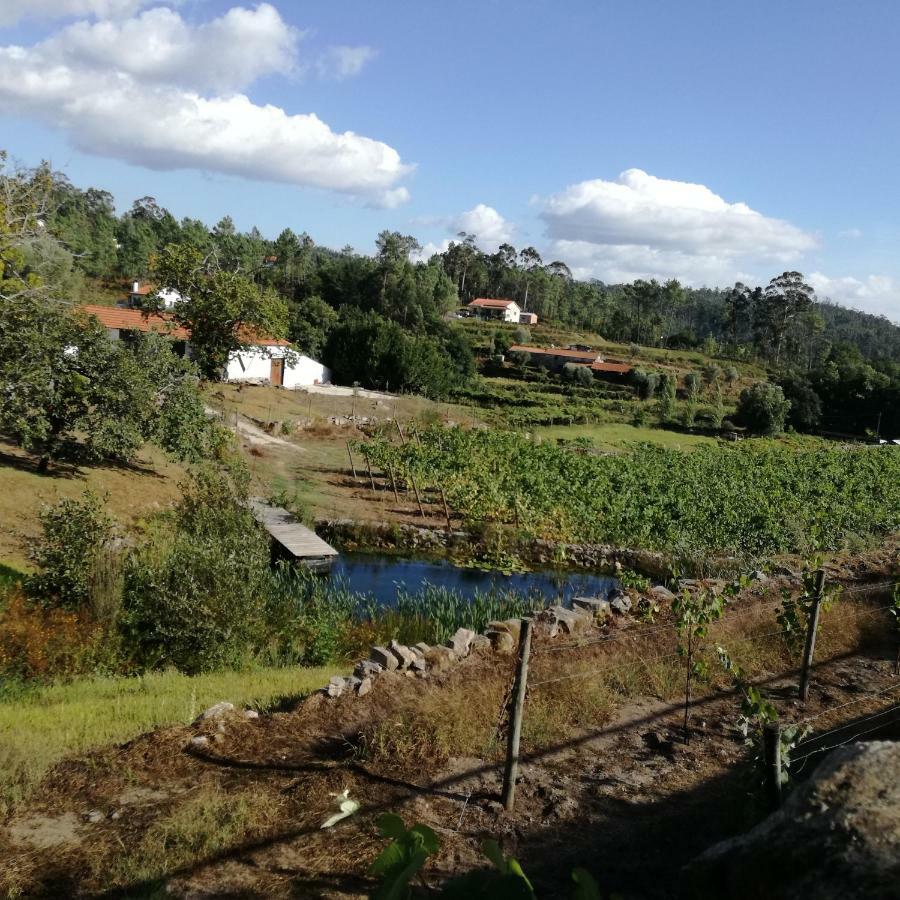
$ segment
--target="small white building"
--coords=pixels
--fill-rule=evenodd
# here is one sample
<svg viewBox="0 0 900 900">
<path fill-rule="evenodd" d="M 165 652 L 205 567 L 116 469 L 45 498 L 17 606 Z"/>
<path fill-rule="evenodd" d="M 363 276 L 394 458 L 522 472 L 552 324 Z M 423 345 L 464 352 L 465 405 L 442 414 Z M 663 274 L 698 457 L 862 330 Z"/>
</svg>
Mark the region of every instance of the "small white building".
<svg viewBox="0 0 900 900">
<path fill-rule="evenodd" d="M 247 346 L 244 350 L 232 352 L 222 376 L 226 381 L 249 382 L 294 388 L 330 382 L 331 371 L 320 363 L 295 351 L 288 341 L 255 334 L 245 334 L 241 337 Z M 190 333 L 175 322 L 171 315 L 163 312 L 146 313 L 137 309 L 91 305 L 82 307 L 83 311 L 97 319 L 106 329 L 111 340 L 127 340 L 130 334 L 137 332 L 155 332 L 171 340 L 178 355 L 191 358 Z"/>
<path fill-rule="evenodd" d="M 169 310 L 184 299 L 178 291 L 171 289 L 162 289 L 158 290 L 149 285 L 134 281 L 128 299 L 128 306 L 135 308 L 140 308 L 144 306 L 147 298 L 154 298 L 160 302 L 163 309 Z"/>
<path fill-rule="evenodd" d="M 521 312 L 519 305 L 514 300 L 504 299 L 478 298 L 468 304 L 467 308 L 471 314 L 479 318 L 497 320 L 509 323 L 519 323 Z"/>
<path fill-rule="evenodd" d="M 329 369 L 315 360 L 291 350 L 289 342 L 270 339 L 257 339 L 256 343 L 241 351 L 234 352 L 230 355 L 223 378 L 230 382 L 263 382 L 290 389 L 318 384 L 330 383 L 331 373 Z"/>
</svg>

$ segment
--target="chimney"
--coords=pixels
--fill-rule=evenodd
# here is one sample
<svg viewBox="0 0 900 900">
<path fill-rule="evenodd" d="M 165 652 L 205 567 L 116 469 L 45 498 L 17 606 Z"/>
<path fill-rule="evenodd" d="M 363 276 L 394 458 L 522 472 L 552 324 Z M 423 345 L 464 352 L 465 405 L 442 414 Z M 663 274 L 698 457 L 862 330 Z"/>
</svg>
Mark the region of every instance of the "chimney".
<svg viewBox="0 0 900 900">
<path fill-rule="evenodd" d="M 139 291 L 140 286 L 140 282 L 138 281 L 133 281 L 132 293 L 138 293 Z"/>
</svg>

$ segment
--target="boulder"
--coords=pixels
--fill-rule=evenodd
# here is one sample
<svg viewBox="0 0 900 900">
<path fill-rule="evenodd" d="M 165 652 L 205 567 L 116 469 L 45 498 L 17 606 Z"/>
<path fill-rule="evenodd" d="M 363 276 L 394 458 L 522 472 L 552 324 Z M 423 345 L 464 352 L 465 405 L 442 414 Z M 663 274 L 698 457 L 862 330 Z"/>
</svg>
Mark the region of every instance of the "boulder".
<svg viewBox="0 0 900 900">
<path fill-rule="evenodd" d="M 402 671 L 408 669 L 417 658 L 417 655 L 408 647 L 399 643 L 393 639 L 388 646 L 388 650 L 396 656 L 399 664 L 398 668 Z"/>
<path fill-rule="evenodd" d="M 399 666 L 399 661 L 397 656 L 385 647 L 381 646 L 371 647 L 369 661 L 376 663 L 384 670 L 389 671 L 395 671 Z"/>
<path fill-rule="evenodd" d="M 602 621 L 611 615 L 611 609 L 610 602 L 606 599 L 595 597 L 575 597 L 572 602 L 573 609 L 579 609 L 589 613 L 597 621 Z"/>
<path fill-rule="evenodd" d="M 555 606 L 550 608 L 549 612 L 553 615 L 561 630 L 569 634 L 575 634 L 588 629 L 591 625 L 593 620 L 593 616 L 582 609 L 567 609 L 561 606 Z"/>
<path fill-rule="evenodd" d="M 215 719 L 220 718 L 235 709 L 234 704 L 226 701 L 222 701 L 213 705 L 200 714 L 195 721 L 194 724 Z"/>
<path fill-rule="evenodd" d="M 472 642 L 475 636 L 475 632 L 466 628 L 459 628 L 452 637 L 448 640 L 446 645 L 455 652 L 458 657 L 463 658 L 469 654 Z"/>
<path fill-rule="evenodd" d="M 900 896 L 900 768 L 900 742 L 877 741 L 847 745 L 833 751 L 806 782 L 795 789 L 781 808 L 745 834 L 714 845 L 684 869 L 686 895 L 699 900 L 728 897 L 732 900 L 786 900 L 801 897 L 805 900 L 884 900 Z"/>
<path fill-rule="evenodd" d="M 414 652 L 423 657 L 427 654 L 431 647 L 430 645 L 424 642 L 418 642 L 410 648 Z"/>
<path fill-rule="evenodd" d="M 512 636 L 508 631 L 489 628 L 485 635 L 490 642 L 492 647 L 495 652 L 507 654 L 515 651 L 516 643 Z"/>
<path fill-rule="evenodd" d="M 670 603 L 676 599 L 674 593 L 663 585 L 656 585 L 649 588 L 649 593 L 653 600 L 660 602 Z"/>
<path fill-rule="evenodd" d="M 424 658 L 427 665 L 430 669 L 437 673 L 444 671 L 454 664 L 457 660 L 457 656 L 453 650 L 447 647 L 436 646 L 429 649 Z"/>
<path fill-rule="evenodd" d="M 629 613 L 632 607 L 632 602 L 629 596 L 622 591 L 617 591 L 610 595 L 610 606 L 613 611 L 621 616 Z"/>
<path fill-rule="evenodd" d="M 245 709 L 242 714 L 245 719 L 250 720 L 254 720 L 259 718 L 259 714 L 258 711 L 251 709 Z"/>
<path fill-rule="evenodd" d="M 521 623 L 519 619 L 509 619 L 509 620 L 489 622 L 487 626 L 487 631 L 503 631 L 511 635 L 515 645 L 518 645 L 521 628 Z"/>
<path fill-rule="evenodd" d="M 471 644 L 470 652 L 477 652 L 491 649 L 491 642 L 486 634 L 476 634 Z"/>
<path fill-rule="evenodd" d="M 345 688 L 345 679 L 341 676 L 334 676 L 330 678 L 328 686 L 325 688 L 327 696 L 334 698 L 341 696 Z"/>
<path fill-rule="evenodd" d="M 371 691 L 374 682 L 372 677 L 365 677 L 361 679 L 357 692 L 358 697 L 363 697 Z"/>
<path fill-rule="evenodd" d="M 382 665 L 369 659 L 359 662 L 354 669 L 354 675 L 359 678 L 363 679 L 376 676 L 385 670 Z"/>
<path fill-rule="evenodd" d="M 416 672 L 423 672 L 427 670 L 427 662 L 423 654 L 422 656 L 417 656 L 411 665 L 409 670 Z"/>
</svg>

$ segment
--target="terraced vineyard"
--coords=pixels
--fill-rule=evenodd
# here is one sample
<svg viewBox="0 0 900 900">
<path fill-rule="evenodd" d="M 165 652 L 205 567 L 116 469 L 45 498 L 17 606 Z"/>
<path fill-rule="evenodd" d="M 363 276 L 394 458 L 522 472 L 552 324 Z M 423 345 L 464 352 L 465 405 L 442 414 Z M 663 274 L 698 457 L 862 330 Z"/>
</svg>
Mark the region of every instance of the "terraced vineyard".
<svg viewBox="0 0 900 900">
<path fill-rule="evenodd" d="M 602 455 L 581 444 L 538 443 L 513 432 L 431 427 L 404 444 L 379 436 L 358 445 L 374 467 L 404 482 L 439 494 L 469 524 L 492 522 L 516 525 L 536 536 L 655 549 L 757 556 L 778 552 L 836 548 L 853 536 L 885 532 L 900 526 L 900 453 L 896 448 L 875 446 L 792 448 L 762 439 L 739 444 L 698 447 L 691 452 L 641 445 L 625 455 Z"/>
</svg>

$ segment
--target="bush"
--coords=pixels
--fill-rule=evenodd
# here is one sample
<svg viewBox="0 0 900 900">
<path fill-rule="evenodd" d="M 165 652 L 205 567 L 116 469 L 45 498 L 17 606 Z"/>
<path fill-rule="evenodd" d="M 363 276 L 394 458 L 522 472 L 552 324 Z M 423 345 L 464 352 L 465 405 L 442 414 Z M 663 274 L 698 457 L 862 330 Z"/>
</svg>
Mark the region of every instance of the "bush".
<svg viewBox="0 0 900 900">
<path fill-rule="evenodd" d="M 27 580 L 27 593 L 44 606 L 76 610 L 88 606 L 103 574 L 100 570 L 108 558 L 108 551 L 113 538 L 113 521 L 105 514 L 100 498 L 91 491 L 86 491 L 80 499 L 63 499 L 51 506 L 44 506 L 40 513 L 43 534 L 33 554 L 33 558 L 41 571 Z"/>
<path fill-rule="evenodd" d="M 736 415 L 737 422 L 752 432 L 769 435 L 777 434 L 783 430 L 786 417 L 791 406 L 791 402 L 785 398 L 781 387 L 767 382 L 758 382 L 751 387 L 744 389 L 741 393 Z"/>
<path fill-rule="evenodd" d="M 263 628 L 263 606 L 269 562 L 268 540 L 244 504 L 246 497 L 245 477 L 209 468 L 200 470 L 184 488 L 185 494 L 175 512 L 174 534 L 165 535 L 130 556 L 126 565 L 123 626 L 128 649 L 143 669 L 171 664 L 188 674 L 241 663 L 258 641 Z"/>
<path fill-rule="evenodd" d="M 787 421 L 795 430 L 805 432 L 814 431 L 820 425 L 822 413 L 822 403 L 820 397 L 807 380 L 800 376 L 788 376 L 781 380 L 780 385 L 785 396 L 790 402 L 790 409 L 788 414 Z"/>
</svg>

